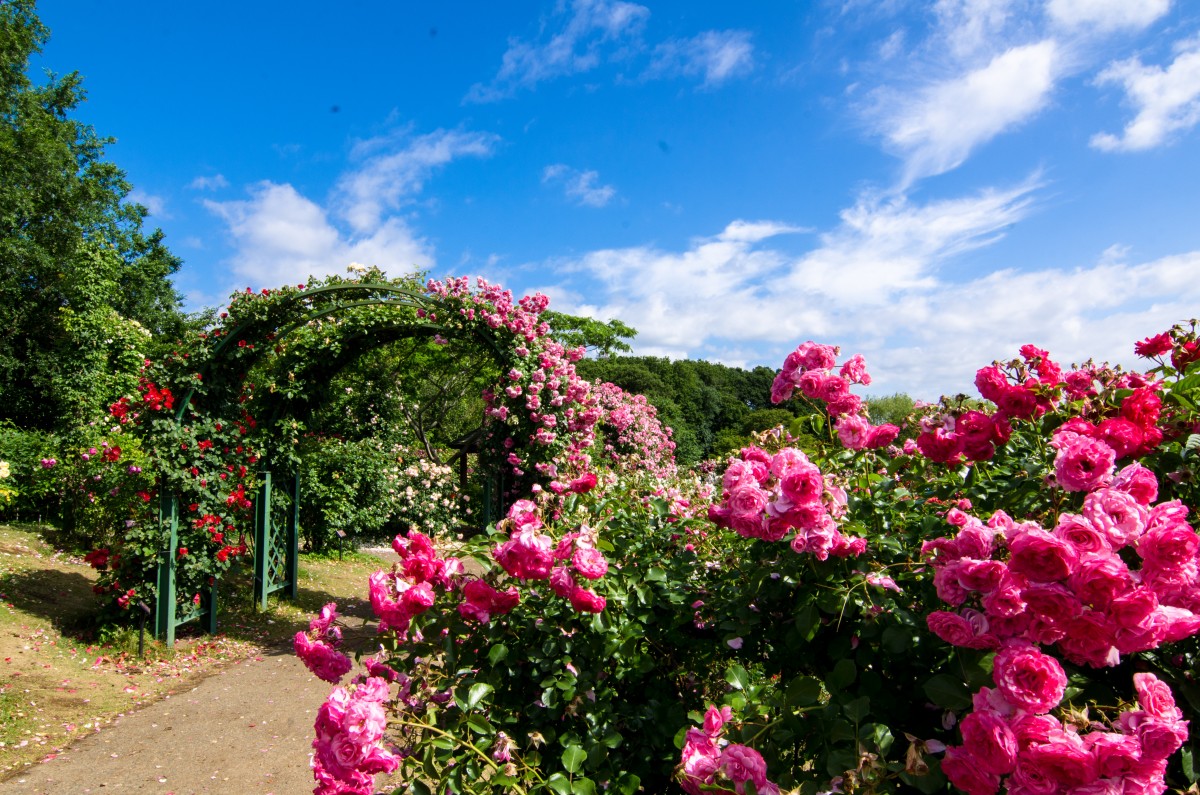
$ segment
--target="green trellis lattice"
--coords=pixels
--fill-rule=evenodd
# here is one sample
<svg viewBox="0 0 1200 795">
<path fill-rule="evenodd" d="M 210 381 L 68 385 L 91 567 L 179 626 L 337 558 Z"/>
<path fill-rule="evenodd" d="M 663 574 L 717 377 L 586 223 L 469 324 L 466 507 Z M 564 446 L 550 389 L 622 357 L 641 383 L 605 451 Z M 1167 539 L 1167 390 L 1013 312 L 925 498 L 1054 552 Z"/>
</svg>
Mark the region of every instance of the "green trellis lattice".
<svg viewBox="0 0 1200 795">
<path fill-rule="evenodd" d="M 282 319 L 272 330 L 270 320 L 247 320 L 223 336 L 200 373 L 205 382 L 215 366 L 229 363 L 221 356 L 240 341 L 272 332 L 277 342 L 312 322 L 358 307 L 393 306 L 430 311 L 443 308 L 440 299 L 408 289 L 381 283 L 353 283 L 323 286 L 290 296 L 279 306 Z M 254 500 L 254 604 L 261 610 L 267 609 L 269 595 L 281 591 L 284 597 L 295 600 L 298 590 L 298 558 L 300 481 L 298 473 L 289 476 L 289 488 L 282 494 L 274 488 L 274 474 L 267 468 L 260 472 L 261 482 Z M 179 612 L 175 575 L 178 554 L 179 498 L 167 488 L 160 488 L 159 520 L 166 543 L 159 556 L 154 623 L 155 636 L 173 647 L 177 627 L 198 619 L 206 632 L 216 633 L 218 607 L 217 578 L 202 591 L 199 602 Z M 436 322 L 406 320 L 376 328 L 376 332 L 401 329 L 412 337 L 456 333 Z M 484 523 L 494 519 L 494 503 L 500 491 L 497 474 L 484 474 Z M 191 387 L 180 402 L 173 419 L 177 427 L 181 427 L 198 389 Z M 505 359 L 494 338 L 476 331 L 470 335 L 501 362 Z M 396 337 L 380 333 L 380 345 Z M 295 307 L 298 311 L 289 315 L 284 311 Z"/>
</svg>

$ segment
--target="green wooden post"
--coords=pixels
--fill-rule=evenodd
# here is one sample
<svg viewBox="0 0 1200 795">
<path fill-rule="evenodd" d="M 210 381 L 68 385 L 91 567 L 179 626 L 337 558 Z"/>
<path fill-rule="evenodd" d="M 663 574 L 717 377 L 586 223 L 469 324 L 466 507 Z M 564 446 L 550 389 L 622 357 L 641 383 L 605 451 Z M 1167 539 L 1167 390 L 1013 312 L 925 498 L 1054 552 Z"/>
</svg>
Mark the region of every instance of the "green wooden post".
<svg viewBox="0 0 1200 795">
<path fill-rule="evenodd" d="M 272 476 L 271 472 L 265 471 L 261 473 L 262 478 L 255 511 L 255 554 L 254 577 L 254 597 L 259 609 L 265 612 L 268 608 L 268 596 L 272 530 L 271 504 Z"/>
<path fill-rule="evenodd" d="M 173 647 L 175 636 L 175 619 L 176 597 L 175 569 L 178 541 L 178 503 L 174 494 L 163 492 L 160 496 L 159 519 L 161 528 L 164 524 L 168 537 L 168 543 L 159 561 L 155 613 L 155 637 L 163 638 L 168 647 Z"/>
<path fill-rule="evenodd" d="M 218 595 L 217 580 L 214 576 L 213 582 L 207 590 L 207 614 L 205 620 L 205 631 L 209 634 L 216 634 L 217 629 Z"/>
<path fill-rule="evenodd" d="M 288 520 L 286 543 L 286 574 L 289 599 L 295 600 L 298 596 L 298 546 L 300 503 L 300 474 L 298 470 L 293 474 L 292 493 L 292 500 Z"/>
</svg>

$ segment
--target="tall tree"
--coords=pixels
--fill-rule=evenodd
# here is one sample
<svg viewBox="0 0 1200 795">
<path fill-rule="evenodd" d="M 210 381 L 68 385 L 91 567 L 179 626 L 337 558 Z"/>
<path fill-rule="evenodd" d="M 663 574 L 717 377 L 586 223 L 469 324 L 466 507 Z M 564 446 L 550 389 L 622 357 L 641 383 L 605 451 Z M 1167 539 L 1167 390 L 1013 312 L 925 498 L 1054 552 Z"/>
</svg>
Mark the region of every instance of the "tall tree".
<svg viewBox="0 0 1200 795">
<path fill-rule="evenodd" d="M 144 232 L 146 208 L 126 200 L 131 187 L 120 169 L 103 159 L 105 145 L 113 142 L 71 117 L 85 97 L 80 76 L 74 72 L 61 77 L 51 74 L 38 86 L 27 76 L 31 60 L 49 38 L 31 0 L 0 1 L 0 205 L 0 399 L 0 418 L 25 428 L 61 431 L 89 418 L 113 393 L 120 394 L 136 376 L 137 359 L 152 347 L 154 335 L 176 338 L 184 323 L 179 297 L 169 279 L 181 262 L 165 248 L 161 231 Z"/>
</svg>

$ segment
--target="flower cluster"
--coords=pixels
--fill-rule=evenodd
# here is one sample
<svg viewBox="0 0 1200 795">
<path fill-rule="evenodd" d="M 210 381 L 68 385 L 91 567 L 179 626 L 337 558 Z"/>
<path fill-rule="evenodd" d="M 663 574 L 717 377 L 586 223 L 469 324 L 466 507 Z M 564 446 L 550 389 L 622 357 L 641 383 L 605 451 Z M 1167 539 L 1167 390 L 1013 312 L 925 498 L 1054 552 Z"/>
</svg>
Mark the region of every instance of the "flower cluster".
<svg viewBox="0 0 1200 795">
<path fill-rule="evenodd" d="M 1009 639 L 1057 646 L 1065 658 L 1077 664 L 1099 667 L 1115 665 L 1122 656 L 1188 637 L 1200 631 L 1200 536 L 1186 523 L 1187 507 L 1174 500 L 1153 505 L 1158 490 L 1155 475 L 1139 464 L 1131 464 L 1115 476 L 1110 487 L 1097 488 L 1084 498 L 1081 514 L 1062 513 L 1054 527 L 1048 530 L 1033 522 L 1016 522 L 1000 510 L 986 523 L 953 508 L 947 518 L 960 529 L 955 537 L 926 541 L 921 552 L 932 557 L 938 594 L 945 602 L 958 607 L 977 597 L 982 611 L 968 606 L 957 612 L 937 611 L 928 615 L 929 628 L 950 644 L 975 648 L 996 648 Z M 1141 560 L 1141 570 L 1131 570 L 1122 552 L 1134 552 Z"/>
<path fill-rule="evenodd" d="M 318 710 L 311 763 L 317 785 L 314 791 L 317 795 L 369 795 L 375 791 L 373 777 L 376 773 L 393 773 L 399 765 L 399 757 L 383 747 L 382 741 L 387 725 L 387 716 L 384 705 L 389 699 L 390 684 L 384 677 L 370 676 L 361 679 L 352 690 L 337 686 Z"/>
<path fill-rule="evenodd" d="M 490 422 L 485 436 L 492 455 L 507 465 L 518 483 L 562 481 L 568 470 L 584 473 L 592 466 L 589 451 L 594 442 L 594 426 L 602 415 L 588 382 L 578 377 L 574 364 L 585 354 L 582 348 L 568 350 L 550 337 L 550 327 L 541 317 L 550 300 L 539 293 L 514 301 L 511 292 L 479 278 L 473 291 L 467 278 L 432 280 L 426 284 L 426 293 L 442 302 L 448 317 L 418 310 L 423 319 L 465 331 L 488 329 L 508 349 L 512 365 L 495 387 L 484 392 L 485 410 Z"/>
<path fill-rule="evenodd" d="M 835 426 L 841 444 L 851 450 L 876 449 L 887 447 L 897 438 L 900 429 L 890 424 L 875 426 L 870 423 L 861 398 L 849 391 L 853 384 L 869 385 L 872 381 L 861 354 L 855 354 L 834 371 L 839 348 L 809 341 L 802 344 L 786 357 L 782 370 L 776 377 L 772 387 L 771 399 L 773 403 L 780 403 L 790 399 L 797 388 L 807 399 L 823 401 L 830 416 L 836 418 Z"/>
<path fill-rule="evenodd" d="M 393 630 L 403 637 L 407 634 L 412 619 L 432 607 L 436 598 L 435 588 L 446 590 L 453 587 L 453 580 L 463 572 L 462 563 L 455 557 L 440 557 L 430 538 L 417 531 L 411 531 L 407 538 L 398 534 L 391 545 L 400 558 L 400 562 L 393 565 L 391 572 L 377 571 L 369 577 L 370 604 L 380 621 L 379 632 Z"/>
<path fill-rule="evenodd" d="M 529 500 L 520 500 L 513 504 L 501 526 L 507 524 L 510 529 L 510 539 L 494 547 L 493 556 L 510 576 L 523 580 L 548 580 L 551 590 L 559 596 L 568 599 L 574 610 L 585 613 L 598 613 L 604 611 L 606 600 L 592 589 L 581 587 L 578 576 L 588 580 L 599 580 L 607 571 L 608 565 L 603 553 L 595 547 L 595 534 L 585 527 L 578 531 L 565 534 L 556 544 L 550 536 L 546 534 L 536 505 Z"/>
<path fill-rule="evenodd" d="M 1187 740 L 1187 724 L 1167 685 L 1150 673 L 1136 673 L 1133 678 L 1139 708 L 1122 711 L 1109 731 L 1095 723 L 1086 733 L 1046 713 L 1060 704 L 1067 677 L 1056 661 L 1027 644 L 1011 640 L 996 655 L 994 669 L 995 689 L 984 688 L 974 697 L 974 710 L 961 721 L 962 746 L 948 746 L 941 767 L 952 784 L 970 795 L 993 795 L 1003 783 L 1011 794 L 1063 792 L 1098 793 L 1148 793 L 1164 791 L 1163 778 L 1168 758 Z"/>
<path fill-rule="evenodd" d="M 764 759 L 756 750 L 745 745 L 729 743 L 723 736 L 725 724 L 732 719 L 732 708 L 709 706 L 701 729 L 690 727 L 685 736 L 680 762 L 676 770 L 676 775 L 683 790 L 691 795 L 706 793 L 746 793 L 746 783 L 751 783 L 757 795 L 778 795 L 780 788 L 767 779 L 767 771 Z"/>
<path fill-rule="evenodd" d="M 730 528 L 742 536 L 773 542 L 782 541 L 795 529 L 789 545 L 798 553 L 811 553 L 819 559 L 858 556 L 866 550 L 866 539 L 858 537 L 848 537 L 839 532 L 836 521 L 846 514 L 847 494 L 822 473 L 803 452 L 795 448 L 784 448 L 772 456 L 756 446 L 742 449 L 740 458 L 731 460 L 723 476 L 722 503 L 709 508 L 708 517 L 719 526 Z"/>
<path fill-rule="evenodd" d="M 350 658 L 337 650 L 342 641 L 341 628 L 334 625 L 337 615 L 335 603 L 329 603 L 323 607 L 319 614 L 310 622 L 308 632 L 297 632 L 294 639 L 294 649 L 296 654 L 313 674 L 324 681 L 336 684 L 353 667 Z"/>
<path fill-rule="evenodd" d="M 663 426 L 657 417 L 657 410 L 644 396 L 631 394 L 611 383 L 596 382 L 591 389 L 603 413 L 596 427 L 598 456 L 605 465 L 616 472 L 646 471 L 661 479 L 673 476 L 676 471 L 673 455 L 676 444 L 671 440 L 672 430 Z"/>
</svg>

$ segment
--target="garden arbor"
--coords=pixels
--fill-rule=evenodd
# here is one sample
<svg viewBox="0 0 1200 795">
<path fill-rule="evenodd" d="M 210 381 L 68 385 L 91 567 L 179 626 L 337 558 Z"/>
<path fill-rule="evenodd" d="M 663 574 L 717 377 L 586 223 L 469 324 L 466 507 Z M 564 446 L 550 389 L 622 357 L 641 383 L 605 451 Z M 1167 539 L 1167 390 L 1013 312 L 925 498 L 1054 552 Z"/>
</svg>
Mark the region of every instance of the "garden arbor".
<svg viewBox="0 0 1200 795">
<path fill-rule="evenodd" d="M 423 290 L 412 281 L 386 281 L 374 270 L 363 281 L 332 278 L 319 284 L 236 295 L 218 325 L 162 362 L 146 364 L 139 398 L 125 398 L 113 407 L 113 415 L 146 429 L 146 445 L 161 467 L 156 517 L 129 527 L 117 564 L 101 582 L 120 601 L 154 592 L 156 634 L 172 644 L 177 626 L 199 618 L 210 631 L 216 628 L 216 582 L 233 557 L 250 553 L 246 527 L 253 525 L 254 599 L 262 607 L 272 591 L 295 597 L 300 491 L 295 446 L 331 378 L 366 352 L 402 340 L 445 346 L 459 345 L 485 352 L 501 382 L 483 392 L 485 420 L 479 435 L 479 475 L 483 478 L 485 523 L 502 507 L 501 482 L 511 498 L 538 483 L 553 485 L 561 474 L 586 471 L 590 461 L 585 453 L 596 416 L 586 385 L 575 377 L 573 363 L 582 352 L 565 350 L 550 338 L 548 326 L 538 318 L 547 301 L 539 296 L 514 302 L 510 293 L 481 281 L 473 290 L 465 279 L 431 282 Z"/>
</svg>

